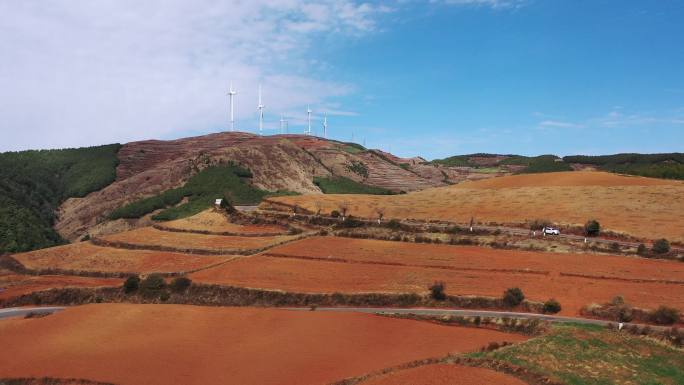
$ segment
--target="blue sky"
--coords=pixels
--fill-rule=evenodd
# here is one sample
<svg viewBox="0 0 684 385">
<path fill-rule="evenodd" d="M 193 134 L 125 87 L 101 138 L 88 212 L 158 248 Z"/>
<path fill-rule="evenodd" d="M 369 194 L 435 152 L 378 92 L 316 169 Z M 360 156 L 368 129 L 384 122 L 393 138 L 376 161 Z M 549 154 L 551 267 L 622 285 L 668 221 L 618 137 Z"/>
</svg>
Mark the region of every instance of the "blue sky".
<svg viewBox="0 0 684 385">
<path fill-rule="evenodd" d="M 254 132 L 257 83 L 263 84 L 268 133 L 275 133 L 281 113 L 289 120 L 290 132 L 302 132 L 307 103 L 314 109 L 314 126 L 319 130 L 321 116 L 327 112 L 332 138 L 359 142 L 404 156 L 419 155 L 429 159 L 472 152 L 536 154 L 587 154 L 684 151 L 684 1 L 445 0 L 362 3 L 351 1 L 254 1 L 249 4 L 201 0 L 190 7 L 181 0 L 160 2 L 108 1 L 57 1 L 49 2 L 0 0 L 0 49 L 11 59 L 0 62 L 0 100 L 7 108 L 0 111 L 1 150 L 75 146 L 153 138 L 169 139 L 227 129 L 226 87 L 231 79 L 238 89 L 238 129 Z"/>
</svg>

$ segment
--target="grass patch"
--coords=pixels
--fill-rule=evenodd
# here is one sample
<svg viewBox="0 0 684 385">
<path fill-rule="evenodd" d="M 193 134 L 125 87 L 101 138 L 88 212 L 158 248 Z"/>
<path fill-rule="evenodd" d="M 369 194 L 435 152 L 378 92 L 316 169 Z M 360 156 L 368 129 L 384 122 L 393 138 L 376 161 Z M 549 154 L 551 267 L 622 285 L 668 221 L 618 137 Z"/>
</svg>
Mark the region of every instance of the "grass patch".
<svg viewBox="0 0 684 385">
<path fill-rule="evenodd" d="M 488 353 L 481 353 L 477 355 L 518 365 L 544 375 L 555 378 L 569 385 L 622 384 L 644 385 L 649 384 L 684 384 L 684 355 L 681 351 L 648 339 L 631 335 L 627 333 L 611 331 L 597 325 L 561 324 L 554 325 L 548 334 L 507 348 Z"/>
<path fill-rule="evenodd" d="M 357 154 L 366 151 L 367 149 L 361 145 L 356 143 L 350 142 L 342 142 L 341 145 L 341 150 L 351 154 Z"/>
<path fill-rule="evenodd" d="M 382 188 L 359 183 L 347 178 L 338 176 L 339 177 L 332 177 L 326 178 L 318 177 L 314 177 L 314 183 L 326 194 L 363 194 L 386 195 L 394 194 L 392 191 Z"/>
<path fill-rule="evenodd" d="M 139 200 L 114 210 L 110 215 L 109 219 L 130 218 L 139 218 L 158 209 L 167 208 L 154 216 L 154 220 L 164 221 L 182 218 L 194 215 L 212 206 L 216 198 L 226 197 L 233 204 L 241 205 L 256 204 L 266 197 L 271 196 L 294 195 L 295 193 L 287 191 L 270 192 L 253 187 L 246 180 L 250 178 L 252 174 L 248 169 L 232 164 L 224 166 L 210 167 L 200 172 L 188 180 L 185 185 L 179 188 L 168 190 L 155 196 Z M 184 198 L 188 198 L 188 202 L 175 207 Z"/>
<path fill-rule="evenodd" d="M 57 245 L 65 242 L 52 228 L 55 219 L 54 212 L 63 201 L 72 197 L 81 197 L 105 187 L 115 180 L 118 161 L 117 154 L 122 145 L 114 144 L 102 146 L 72 149 L 50 150 L 37 150 L 0 153 L 0 252 L 20 252 Z"/>
</svg>

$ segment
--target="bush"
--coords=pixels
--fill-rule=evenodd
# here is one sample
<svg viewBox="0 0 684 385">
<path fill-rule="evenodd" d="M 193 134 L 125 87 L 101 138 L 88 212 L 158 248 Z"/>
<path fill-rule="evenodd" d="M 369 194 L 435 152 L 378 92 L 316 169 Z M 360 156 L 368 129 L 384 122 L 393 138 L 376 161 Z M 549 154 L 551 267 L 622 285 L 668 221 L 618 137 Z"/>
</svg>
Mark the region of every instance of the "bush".
<svg viewBox="0 0 684 385">
<path fill-rule="evenodd" d="M 140 278 L 137 276 L 131 276 L 126 279 L 123 285 L 124 292 L 126 293 L 130 293 L 134 292 L 138 290 L 140 286 Z"/>
<path fill-rule="evenodd" d="M 505 291 L 503 297 L 503 303 L 510 307 L 514 307 L 522 303 L 525 297 L 521 289 L 516 287 L 514 288 L 510 288 Z"/>
<path fill-rule="evenodd" d="M 561 306 L 559 302 L 554 299 L 550 299 L 544 303 L 543 308 L 543 312 L 546 313 L 551 314 L 555 314 L 561 311 Z"/>
<path fill-rule="evenodd" d="M 680 314 L 677 309 L 665 306 L 661 306 L 651 314 L 651 321 L 657 324 L 664 325 L 672 325 L 680 320 Z"/>
<path fill-rule="evenodd" d="M 446 299 L 445 289 L 446 287 L 445 283 L 440 281 L 436 281 L 429 287 L 431 298 L 441 301 Z"/>
<path fill-rule="evenodd" d="M 656 240 L 653 244 L 652 251 L 655 253 L 660 254 L 664 254 L 669 252 L 670 250 L 670 246 L 669 242 L 665 239 L 658 239 L 660 240 Z"/>
<path fill-rule="evenodd" d="M 140 282 L 140 288 L 145 291 L 158 291 L 163 289 L 166 285 L 164 278 L 159 274 L 151 274 Z"/>
<path fill-rule="evenodd" d="M 620 244 L 616 242 L 613 242 L 610 247 L 612 252 L 620 252 L 621 250 Z"/>
<path fill-rule="evenodd" d="M 190 287 L 192 283 L 191 279 L 190 279 L 186 277 L 178 277 L 174 279 L 173 279 L 170 285 L 171 290 L 177 293 L 181 293 L 185 291 Z"/>
<path fill-rule="evenodd" d="M 637 252 L 636 250 L 637 255 L 643 256 L 647 254 L 647 250 L 646 246 L 642 243 L 640 243 L 637 248 Z"/>
<path fill-rule="evenodd" d="M 600 232 L 600 225 L 598 221 L 592 219 L 588 221 L 585 225 L 585 234 L 588 236 L 598 236 Z"/>
<path fill-rule="evenodd" d="M 332 210 L 330 216 L 334 218 L 336 218 L 340 217 L 340 212 L 337 210 Z"/>
<path fill-rule="evenodd" d="M 400 230 L 402 227 L 401 222 L 396 219 L 392 219 L 386 223 L 385 226 L 386 227 L 393 230 Z"/>
</svg>

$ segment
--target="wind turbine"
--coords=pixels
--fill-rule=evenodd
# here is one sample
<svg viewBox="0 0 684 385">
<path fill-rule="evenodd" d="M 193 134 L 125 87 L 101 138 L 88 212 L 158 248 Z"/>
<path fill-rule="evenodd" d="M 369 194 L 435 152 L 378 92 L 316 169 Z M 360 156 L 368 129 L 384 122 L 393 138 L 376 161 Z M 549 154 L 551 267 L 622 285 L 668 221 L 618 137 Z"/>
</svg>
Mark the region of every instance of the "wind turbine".
<svg viewBox="0 0 684 385">
<path fill-rule="evenodd" d="M 311 135 L 311 117 L 312 111 L 309 106 L 308 104 L 307 106 L 307 115 L 308 129 L 307 127 L 306 135 Z"/>
<path fill-rule="evenodd" d="M 260 137 L 262 135 L 263 127 L 263 118 L 264 116 L 263 111 L 265 107 L 262 103 L 261 83 L 260 85 L 259 83 L 258 94 L 258 104 L 257 109 L 259 113 L 259 133 Z"/>
<path fill-rule="evenodd" d="M 232 81 L 231 81 L 229 90 L 228 95 L 230 99 L 230 127 L 231 131 L 235 131 L 234 118 L 234 96 L 237 95 L 237 90 L 234 90 L 233 87 Z"/>
<path fill-rule="evenodd" d="M 286 133 L 287 129 L 287 120 L 285 120 L 283 114 L 281 114 L 280 125 L 280 132 L 281 134 Z"/>
<path fill-rule="evenodd" d="M 323 137 L 327 139 L 327 131 L 328 127 L 327 118 L 327 112 L 324 116 L 324 119 L 322 124 L 323 130 Z"/>
</svg>

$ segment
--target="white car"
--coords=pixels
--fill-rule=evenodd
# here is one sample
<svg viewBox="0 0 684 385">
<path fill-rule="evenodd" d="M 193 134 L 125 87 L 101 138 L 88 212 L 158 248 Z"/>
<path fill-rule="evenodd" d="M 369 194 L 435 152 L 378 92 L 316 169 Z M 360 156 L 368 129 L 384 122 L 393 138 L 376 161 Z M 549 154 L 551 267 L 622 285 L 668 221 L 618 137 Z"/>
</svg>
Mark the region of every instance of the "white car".
<svg viewBox="0 0 684 385">
<path fill-rule="evenodd" d="M 542 231 L 544 235 L 560 235 L 560 230 L 556 228 L 550 227 L 544 227 Z"/>
</svg>

